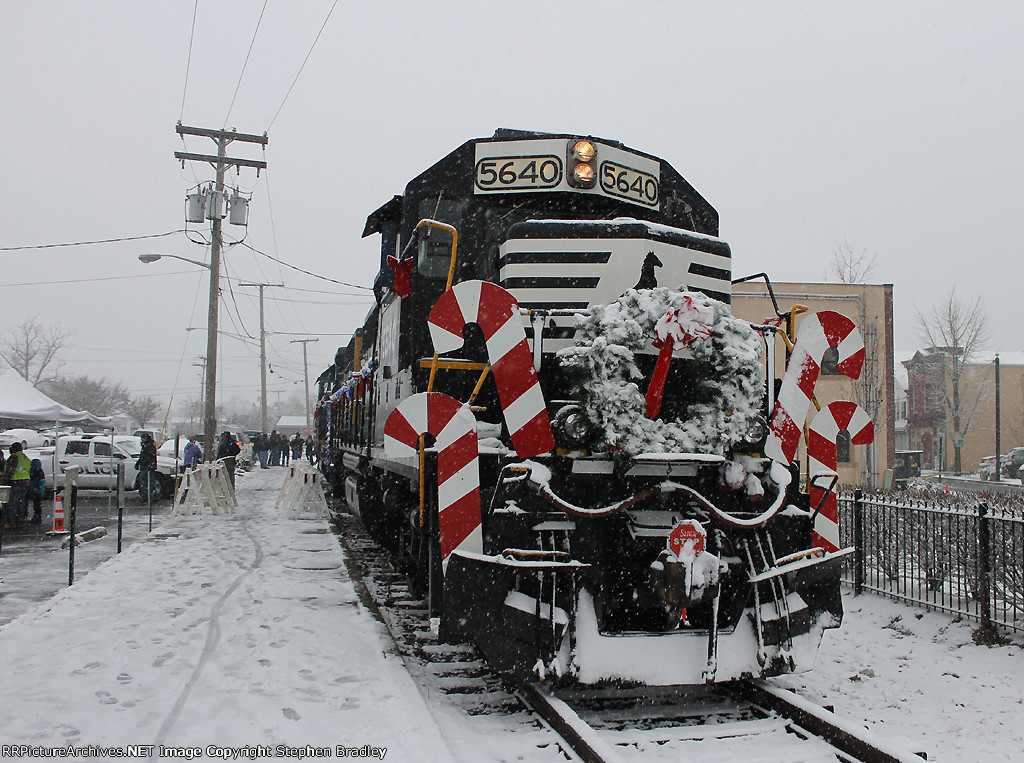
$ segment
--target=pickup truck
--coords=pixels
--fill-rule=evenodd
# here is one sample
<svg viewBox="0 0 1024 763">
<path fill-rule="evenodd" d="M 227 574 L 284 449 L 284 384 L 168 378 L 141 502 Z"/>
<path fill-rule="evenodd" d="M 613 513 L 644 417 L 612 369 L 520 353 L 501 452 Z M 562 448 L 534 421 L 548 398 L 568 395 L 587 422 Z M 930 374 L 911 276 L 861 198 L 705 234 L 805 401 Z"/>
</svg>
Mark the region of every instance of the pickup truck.
<svg viewBox="0 0 1024 763">
<path fill-rule="evenodd" d="M 60 438 L 56 446 L 60 450 L 55 458 L 55 446 L 25 450 L 29 458 L 38 458 L 42 464 L 48 489 L 62 489 L 64 484 L 64 471 L 69 466 L 75 465 L 80 466 L 79 489 L 113 490 L 116 486 L 115 479 L 117 464 L 125 463 L 125 487 L 142 491 L 138 479 L 138 471 L 135 465 L 139 455 L 141 446 L 137 437 L 116 436 L 112 442 L 110 437 L 92 437 L 75 436 Z M 154 491 L 154 499 L 162 497 L 172 497 L 175 489 L 175 476 L 183 471 L 181 464 L 174 459 L 158 455 L 157 483 L 160 489 L 159 493 Z"/>
</svg>

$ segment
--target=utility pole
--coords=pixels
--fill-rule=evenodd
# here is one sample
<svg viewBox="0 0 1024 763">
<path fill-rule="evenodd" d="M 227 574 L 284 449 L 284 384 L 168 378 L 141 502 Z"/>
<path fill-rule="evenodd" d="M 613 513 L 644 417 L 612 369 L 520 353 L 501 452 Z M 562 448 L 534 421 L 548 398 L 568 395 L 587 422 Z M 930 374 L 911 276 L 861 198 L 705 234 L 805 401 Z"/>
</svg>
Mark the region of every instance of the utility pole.
<svg viewBox="0 0 1024 763">
<path fill-rule="evenodd" d="M 308 362 L 307 359 L 307 344 L 310 342 L 317 342 L 317 338 L 293 340 L 289 343 L 303 343 L 303 349 L 304 370 L 305 390 L 305 412 L 307 436 L 311 427 L 309 396 Z"/>
<path fill-rule="evenodd" d="M 193 366 L 202 369 L 202 374 L 200 378 L 201 388 L 200 401 L 205 401 L 205 384 L 206 362 L 205 356 L 200 356 L 200 362 L 193 363 Z M 191 418 L 191 412 L 190 414 L 190 420 Z"/>
<path fill-rule="evenodd" d="M 260 339 L 261 390 L 261 432 L 268 433 L 267 377 L 266 346 L 266 337 L 264 317 L 264 289 L 268 287 L 283 287 L 284 283 L 278 284 L 240 282 L 238 286 L 259 288 Z"/>
<path fill-rule="evenodd" d="M 226 157 L 226 148 L 229 143 L 237 141 L 267 145 L 268 139 L 266 132 L 262 136 L 242 134 L 232 131 L 182 126 L 180 122 L 176 125 L 176 132 L 180 135 L 208 137 L 217 144 L 217 155 L 213 156 L 186 152 L 174 152 L 175 158 L 181 160 L 183 166 L 186 161 L 201 161 L 211 163 L 216 171 L 216 180 L 211 202 L 206 213 L 207 218 L 212 219 L 210 278 L 205 386 L 204 433 L 203 451 L 207 461 L 213 461 L 216 451 L 216 367 L 219 299 L 219 277 L 222 240 L 222 213 L 225 207 L 224 184 L 225 173 L 228 167 L 253 167 L 259 171 L 267 166 L 265 161 Z"/>
</svg>

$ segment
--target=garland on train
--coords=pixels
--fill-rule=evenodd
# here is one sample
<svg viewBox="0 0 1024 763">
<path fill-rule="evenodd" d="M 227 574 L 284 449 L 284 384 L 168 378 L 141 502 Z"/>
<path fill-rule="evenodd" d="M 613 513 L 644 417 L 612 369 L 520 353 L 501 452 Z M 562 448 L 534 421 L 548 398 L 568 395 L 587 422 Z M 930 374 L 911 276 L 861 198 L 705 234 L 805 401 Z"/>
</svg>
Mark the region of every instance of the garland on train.
<svg viewBox="0 0 1024 763">
<path fill-rule="evenodd" d="M 734 445 L 745 440 L 753 421 L 762 415 L 764 383 L 760 357 L 761 340 L 747 322 L 731 316 L 727 305 L 701 294 L 660 287 L 649 290 L 630 290 L 609 305 L 594 305 L 577 322 L 577 346 L 559 351 L 558 362 L 575 379 L 575 393 L 593 438 L 587 445 L 594 451 L 611 450 L 628 454 L 686 452 L 725 454 Z M 710 373 L 695 374 L 686 401 L 661 417 L 649 417 L 651 394 L 645 395 L 638 383 L 644 381 L 635 356 L 658 337 L 663 356 L 685 346 L 694 362 L 710 366 Z"/>
</svg>

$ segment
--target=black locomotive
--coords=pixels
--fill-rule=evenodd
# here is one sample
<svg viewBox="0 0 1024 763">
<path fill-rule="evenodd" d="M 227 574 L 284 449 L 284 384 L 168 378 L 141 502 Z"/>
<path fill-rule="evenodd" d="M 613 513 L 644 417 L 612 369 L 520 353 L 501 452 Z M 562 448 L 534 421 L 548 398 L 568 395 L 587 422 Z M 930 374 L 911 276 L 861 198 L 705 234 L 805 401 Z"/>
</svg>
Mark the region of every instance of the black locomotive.
<svg viewBox="0 0 1024 763">
<path fill-rule="evenodd" d="M 611 140 L 499 129 L 493 137 L 468 141 L 411 181 L 403 192 L 369 215 L 363 235 L 381 235 L 380 269 L 374 284 L 376 303 L 355 336 L 320 376 L 316 418 L 323 468 L 347 503 L 427 598 L 440 637 L 476 642 L 498 669 L 591 682 L 617 679 L 658 684 L 694 683 L 803 670 L 812 666 L 822 632 L 842 621 L 838 571 L 845 552 L 814 541 L 815 512 L 801 486 L 797 466 L 765 456 L 778 385 L 771 361 L 782 328 L 752 325 L 731 316 L 731 252 L 718 235 L 718 213 L 669 163 Z"/>
</svg>

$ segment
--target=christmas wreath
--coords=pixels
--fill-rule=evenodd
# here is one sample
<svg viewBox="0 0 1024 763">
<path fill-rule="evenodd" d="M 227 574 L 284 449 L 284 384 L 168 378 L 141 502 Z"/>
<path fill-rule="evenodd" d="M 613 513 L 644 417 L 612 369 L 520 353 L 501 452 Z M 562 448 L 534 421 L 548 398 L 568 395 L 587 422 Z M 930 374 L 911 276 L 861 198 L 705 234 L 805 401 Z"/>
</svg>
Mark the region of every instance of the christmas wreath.
<svg viewBox="0 0 1024 763">
<path fill-rule="evenodd" d="M 723 455 L 735 444 L 747 439 L 752 426 L 761 414 L 764 386 L 760 338 L 747 322 L 732 317 L 727 306 L 700 293 L 658 287 L 650 290 L 629 290 L 611 304 L 592 307 L 577 319 L 576 346 L 562 350 L 556 355 L 563 370 L 574 382 L 583 420 L 589 426 L 591 451 L 609 449 L 632 455 L 644 453 L 705 453 Z M 672 353 L 697 363 L 697 372 L 687 377 L 685 395 L 677 396 L 682 402 L 659 412 L 661 391 Z M 653 345 L 662 348 L 652 383 L 645 383 L 636 355 Z"/>
</svg>

